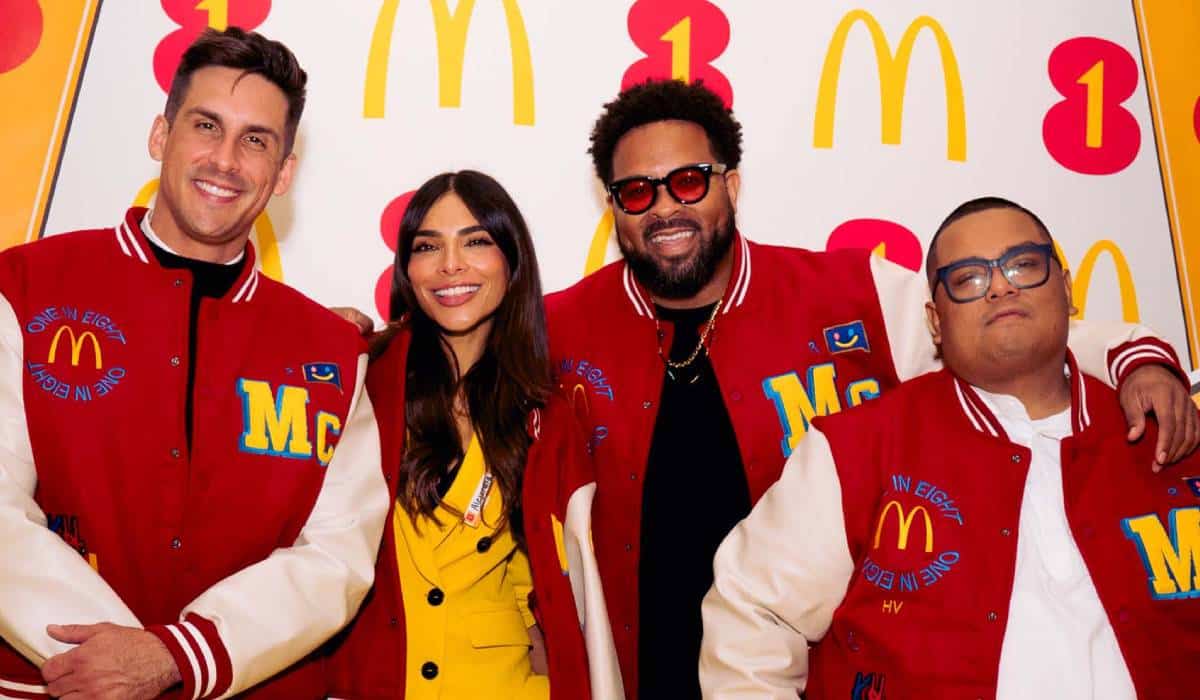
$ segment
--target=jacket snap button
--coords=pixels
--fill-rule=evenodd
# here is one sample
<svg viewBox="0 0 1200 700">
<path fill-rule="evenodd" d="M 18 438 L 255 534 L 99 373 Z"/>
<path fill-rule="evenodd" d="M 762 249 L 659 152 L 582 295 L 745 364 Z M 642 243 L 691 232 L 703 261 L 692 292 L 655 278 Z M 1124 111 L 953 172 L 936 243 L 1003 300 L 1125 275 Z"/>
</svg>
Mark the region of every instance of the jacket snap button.
<svg viewBox="0 0 1200 700">
<path fill-rule="evenodd" d="M 1016 463 L 1020 463 L 1021 461 L 1021 456 L 1018 454 L 1013 454 L 1011 458 L 1011 459 L 1014 464 Z"/>
<path fill-rule="evenodd" d="M 1001 530 L 1001 534 L 1006 537 L 1010 536 L 1012 531 L 1008 528 L 1002 528 Z"/>
<path fill-rule="evenodd" d="M 479 539 L 476 546 L 477 552 L 484 553 L 488 551 L 492 545 L 492 541 L 490 537 L 484 536 Z"/>
<path fill-rule="evenodd" d="M 423 664 L 421 668 L 421 673 L 422 677 L 428 680 L 432 680 L 438 675 L 439 669 L 436 663 L 430 661 Z"/>
<path fill-rule="evenodd" d="M 170 448 L 170 456 L 177 459 L 181 457 L 181 450 L 178 448 Z"/>
<path fill-rule="evenodd" d="M 182 544 L 180 537 L 174 537 L 170 543 L 170 547 L 177 550 L 181 548 Z"/>
<path fill-rule="evenodd" d="M 994 611 L 990 611 L 987 616 L 987 620 L 995 622 L 998 618 L 998 614 Z"/>
<path fill-rule="evenodd" d="M 172 356 L 170 359 L 170 365 L 178 367 L 181 363 L 181 358 L 178 356 Z"/>
<path fill-rule="evenodd" d="M 648 400 L 647 400 L 643 402 L 642 406 L 644 409 L 648 409 L 652 406 L 652 402 Z"/>
<path fill-rule="evenodd" d="M 438 606 L 445 600 L 444 592 L 439 588 L 435 587 L 428 592 L 427 597 L 427 602 L 432 606 Z"/>
</svg>

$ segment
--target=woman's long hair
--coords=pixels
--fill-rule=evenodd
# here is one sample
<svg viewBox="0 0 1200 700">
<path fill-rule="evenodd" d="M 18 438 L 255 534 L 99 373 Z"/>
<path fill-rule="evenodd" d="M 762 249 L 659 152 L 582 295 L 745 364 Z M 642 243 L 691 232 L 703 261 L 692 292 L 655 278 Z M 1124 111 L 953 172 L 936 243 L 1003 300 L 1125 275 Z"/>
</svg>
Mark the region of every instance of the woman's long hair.
<svg viewBox="0 0 1200 700">
<path fill-rule="evenodd" d="M 536 255 L 527 226 L 514 201 L 496 180 L 478 171 L 466 170 L 434 176 L 414 193 L 400 223 L 389 316 L 394 324 L 406 318 L 413 334 L 407 359 L 405 408 L 407 435 L 398 484 L 398 501 L 410 517 L 427 516 L 436 520 L 440 479 L 464 456 L 453 412 L 456 396 L 463 391 L 473 428 L 479 439 L 487 468 L 493 475 L 504 505 L 504 513 L 497 529 L 510 522 L 521 541 L 519 510 L 521 485 L 527 451 L 532 442 L 526 426 L 531 410 L 544 404 L 552 388 L 544 308 Z M 509 286 L 493 317 L 493 324 L 481 357 L 460 379 L 452 350 L 437 325 L 419 306 L 407 273 L 414 236 L 434 203 L 448 192 L 455 192 L 505 256 L 510 272 Z"/>
</svg>

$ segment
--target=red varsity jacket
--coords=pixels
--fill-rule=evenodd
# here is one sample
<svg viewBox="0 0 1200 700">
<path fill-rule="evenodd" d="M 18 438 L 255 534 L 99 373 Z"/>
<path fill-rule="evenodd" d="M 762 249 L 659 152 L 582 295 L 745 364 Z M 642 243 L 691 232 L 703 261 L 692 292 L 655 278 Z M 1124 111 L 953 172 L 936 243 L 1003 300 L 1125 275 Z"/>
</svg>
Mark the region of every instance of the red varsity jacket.
<svg viewBox="0 0 1200 700">
<path fill-rule="evenodd" d="M 716 581 L 704 603 L 705 637 L 700 678 L 713 697 L 791 697 L 806 684 L 807 698 L 874 697 L 881 688 L 886 697 L 994 698 L 1016 563 L 1020 511 L 1031 454 L 1027 448 L 1010 443 L 1000 423 L 970 386 L 943 370 L 911 381 L 864 410 L 816 420 L 818 431 L 789 462 L 779 482 L 723 544 L 715 562 Z M 1072 434 L 1061 442 L 1061 465 L 1067 522 L 1110 621 L 1139 697 L 1194 698 L 1193 673 L 1200 651 L 1200 582 L 1195 565 L 1200 554 L 1200 486 L 1180 477 L 1200 472 L 1200 456 L 1191 456 L 1157 475 L 1150 471 L 1156 431 L 1129 445 L 1114 391 L 1072 366 Z"/>
<path fill-rule="evenodd" d="M 249 244 L 243 273 L 224 298 L 200 301 L 196 334 L 193 438 L 189 452 L 185 422 L 191 273 L 160 267 L 140 226 L 145 210 L 131 208 L 118 226 L 57 236 L 0 252 L 0 557 L 5 563 L 0 598 L 0 696 L 46 697 L 37 666 L 70 647 L 47 637 L 46 624 L 110 622 L 149 628 L 167 645 L 181 671 L 184 686 L 169 697 L 222 697 L 249 690 L 253 697 L 321 698 L 319 667 L 300 661 L 351 618 L 370 585 L 388 497 L 379 469 L 378 436 L 370 403 L 360 392 L 367 359 L 354 328 L 302 295 L 259 274 Z"/>
<path fill-rule="evenodd" d="M 924 321 L 927 280 L 864 250 L 827 252 L 754 244 L 739 234 L 733 246 L 735 259 L 709 352 L 738 442 L 753 503 L 777 480 L 786 458 L 806 434 L 811 420 L 872 400 L 902 381 L 940 367 Z M 625 691 L 630 698 L 637 696 L 638 575 L 643 478 L 665 372 L 656 345 L 671 347 L 672 324 L 661 321 L 663 337 L 657 338 L 653 302 L 623 261 L 616 261 L 563 291 L 546 298 L 552 357 L 562 385 L 584 419 L 597 485 L 591 527 Z M 1084 369 L 1116 381 L 1146 362 L 1177 365 L 1171 348 L 1138 326 L 1073 323 L 1071 345 Z"/>
</svg>

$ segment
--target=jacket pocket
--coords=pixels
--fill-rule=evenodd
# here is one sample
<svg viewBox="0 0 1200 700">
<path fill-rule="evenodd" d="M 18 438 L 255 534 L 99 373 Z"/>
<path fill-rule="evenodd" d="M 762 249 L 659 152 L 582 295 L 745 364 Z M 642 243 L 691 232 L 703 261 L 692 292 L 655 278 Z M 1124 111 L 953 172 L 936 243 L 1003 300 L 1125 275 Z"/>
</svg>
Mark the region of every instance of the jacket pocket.
<svg viewBox="0 0 1200 700">
<path fill-rule="evenodd" d="M 504 646 L 530 646 L 531 642 L 522 617 L 516 609 L 509 609 L 472 613 L 468 618 L 472 646 L 476 648 L 484 648 Z"/>
</svg>

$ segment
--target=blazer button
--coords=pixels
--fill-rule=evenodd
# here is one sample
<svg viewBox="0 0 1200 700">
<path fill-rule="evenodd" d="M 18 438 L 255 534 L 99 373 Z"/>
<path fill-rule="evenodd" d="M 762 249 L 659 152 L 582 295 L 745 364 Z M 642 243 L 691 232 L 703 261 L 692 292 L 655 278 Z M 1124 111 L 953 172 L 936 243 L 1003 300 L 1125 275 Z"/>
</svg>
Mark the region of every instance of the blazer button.
<svg viewBox="0 0 1200 700">
<path fill-rule="evenodd" d="M 484 553 L 491 549 L 492 541 L 490 537 L 484 536 L 479 539 L 476 546 L 477 552 Z"/>
<path fill-rule="evenodd" d="M 427 597 L 427 602 L 432 606 L 439 606 L 444 600 L 444 592 L 439 588 L 435 587 L 428 592 Z"/>
<path fill-rule="evenodd" d="M 431 680 L 436 678 L 439 672 L 439 669 L 436 663 L 430 661 L 423 664 L 421 668 L 421 674 L 424 679 Z"/>
</svg>

